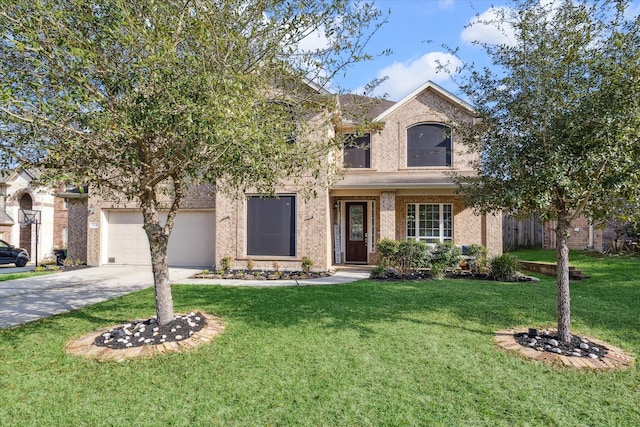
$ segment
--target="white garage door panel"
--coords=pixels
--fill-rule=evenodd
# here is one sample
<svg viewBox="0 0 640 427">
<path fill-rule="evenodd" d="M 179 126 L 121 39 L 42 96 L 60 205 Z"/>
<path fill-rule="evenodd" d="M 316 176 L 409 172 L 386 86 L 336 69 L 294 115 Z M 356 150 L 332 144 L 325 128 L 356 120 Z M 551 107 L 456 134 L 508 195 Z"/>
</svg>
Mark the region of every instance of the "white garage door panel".
<svg viewBox="0 0 640 427">
<path fill-rule="evenodd" d="M 169 242 L 168 257 L 170 266 L 209 266 L 214 264 L 215 254 L 215 216 L 213 211 L 183 211 L 178 213 L 174 227 Z M 147 237 L 142 227 L 142 213 L 135 211 L 124 211 L 112 210 L 107 213 L 108 230 L 107 243 L 107 262 L 115 264 L 144 265 L 150 265 L 150 253 Z M 164 222 L 166 216 L 161 218 Z"/>
<path fill-rule="evenodd" d="M 173 231 L 169 241 L 168 256 L 169 264 L 173 266 L 200 266 L 205 267 L 214 265 L 215 259 L 214 255 L 215 249 L 215 217 L 213 212 L 201 211 L 196 212 L 179 212 L 177 216 Z"/>
</svg>

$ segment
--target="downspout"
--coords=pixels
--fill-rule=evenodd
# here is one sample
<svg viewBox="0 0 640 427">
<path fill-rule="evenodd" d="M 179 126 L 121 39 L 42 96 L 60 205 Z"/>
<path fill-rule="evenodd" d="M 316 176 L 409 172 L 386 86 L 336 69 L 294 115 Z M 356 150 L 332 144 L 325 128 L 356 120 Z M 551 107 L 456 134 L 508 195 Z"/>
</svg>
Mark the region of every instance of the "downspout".
<svg viewBox="0 0 640 427">
<path fill-rule="evenodd" d="M 591 225 L 590 223 L 589 228 L 588 248 L 589 249 L 593 249 L 594 247 L 594 227 L 592 223 Z"/>
</svg>

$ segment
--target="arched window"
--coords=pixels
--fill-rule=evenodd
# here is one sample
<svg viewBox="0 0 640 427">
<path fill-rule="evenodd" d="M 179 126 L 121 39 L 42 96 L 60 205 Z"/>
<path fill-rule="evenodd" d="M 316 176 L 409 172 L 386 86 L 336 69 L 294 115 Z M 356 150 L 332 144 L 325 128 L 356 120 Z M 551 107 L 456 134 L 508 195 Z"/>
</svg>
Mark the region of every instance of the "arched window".
<svg viewBox="0 0 640 427">
<path fill-rule="evenodd" d="M 421 124 L 407 128 L 407 167 L 420 167 L 439 166 L 444 167 L 451 166 L 452 155 L 451 132 L 451 128 L 447 126 L 439 124 Z"/>
</svg>

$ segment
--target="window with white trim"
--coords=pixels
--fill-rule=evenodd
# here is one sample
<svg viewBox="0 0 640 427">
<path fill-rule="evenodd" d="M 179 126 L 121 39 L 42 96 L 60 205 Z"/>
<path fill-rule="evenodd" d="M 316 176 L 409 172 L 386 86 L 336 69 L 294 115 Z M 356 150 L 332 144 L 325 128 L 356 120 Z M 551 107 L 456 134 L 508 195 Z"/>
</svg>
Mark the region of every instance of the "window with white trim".
<svg viewBox="0 0 640 427">
<path fill-rule="evenodd" d="M 426 243 L 434 243 L 452 240 L 452 225 L 453 221 L 452 208 L 452 204 L 432 204 L 410 203 L 407 206 L 407 239 L 413 239 L 420 240 Z"/>
</svg>

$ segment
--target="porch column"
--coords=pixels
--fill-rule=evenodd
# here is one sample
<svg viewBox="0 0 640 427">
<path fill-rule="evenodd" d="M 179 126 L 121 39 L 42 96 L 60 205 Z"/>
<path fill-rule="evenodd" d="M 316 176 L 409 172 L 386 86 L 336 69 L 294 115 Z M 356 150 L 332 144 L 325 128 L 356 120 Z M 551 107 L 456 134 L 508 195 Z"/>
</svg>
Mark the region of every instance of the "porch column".
<svg viewBox="0 0 640 427">
<path fill-rule="evenodd" d="M 396 239 L 396 196 L 395 192 L 382 192 L 380 195 L 380 240 L 385 239 Z"/>
</svg>

